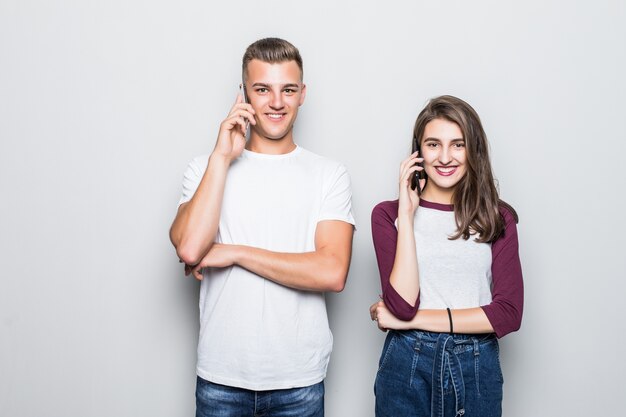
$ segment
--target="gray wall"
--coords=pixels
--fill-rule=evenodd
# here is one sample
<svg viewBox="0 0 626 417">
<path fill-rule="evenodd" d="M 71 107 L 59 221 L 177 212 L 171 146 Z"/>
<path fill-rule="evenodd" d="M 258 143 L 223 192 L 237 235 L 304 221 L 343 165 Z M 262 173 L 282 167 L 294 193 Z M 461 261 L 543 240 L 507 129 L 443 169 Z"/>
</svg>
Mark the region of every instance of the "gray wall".
<svg viewBox="0 0 626 417">
<path fill-rule="evenodd" d="M 622 409 L 619 386 L 626 367 L 621 355 L 625 339 L 626 304 L 623 300 L 626 258 L 622 253 L 625 226 L 618 213 L 624 186 L 626 63 L 626 9 L 622 1 L 573 2 L 423 1 L 383 3 L 379 1 L 311 2 L 98 1 L 0 0 L 0 415 L 9 417 L 186 416 L 193 415 L 198 282 L 185 277 L 166 235 L 175 212 L 183 170 L 193 156 L 212 150 L 218 126 L 238 91 L 241 54 L 250 42 L 269 35 L 290 39 L 303 53 L 308 94 L 296 127 L 297 143 L 346 164 L 352 176 L 357 227 L 349 283 L 343 294 L 327 296 L 335 345 L 327 382 L 327 416 L 373 416 L 373 382 L 384 335 L 368 319 L 368 306 L 378 297 L 379 285 L 369 226 L 370 211 L 378 201 L 396 198 L 398 163 L 409 152 L 412 122 L 429 97 L 452 93 L 469 101 L 482 117 L 491 142 L 493 163 L 503 198 L 514 205 L 522 218 L 519 226 L 526 290 L 523 330 L 501 340 L 505 385 L 504 411 L 506 416 L 606 415 Z"/>
</svg>

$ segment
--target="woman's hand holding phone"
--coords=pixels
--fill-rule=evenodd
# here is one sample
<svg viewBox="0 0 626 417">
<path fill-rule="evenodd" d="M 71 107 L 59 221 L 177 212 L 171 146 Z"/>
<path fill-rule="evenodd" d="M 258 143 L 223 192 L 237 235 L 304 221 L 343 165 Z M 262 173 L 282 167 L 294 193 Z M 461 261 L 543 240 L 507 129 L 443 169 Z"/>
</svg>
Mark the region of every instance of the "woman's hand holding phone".
<svg viewBox="0 0 626 417">
<path fill-rule="evenodd" d="M 417 189 L 412 189 L 412 180 L 418 171 L 422 171 L 423 167 L 417 164 L 423 162 L 423 158 L 418 157 L 418 152 L 416 151 L 401 163 L 400 168 L 399 191 L 399 215 L 404 214 L 411 216 L 413 216 L 419 205 L 419 195 Z M 420 190 L 425 184 L 425 180 L 420 178 L 419 182 Z"/>
<path fill-rule="evenodd" d="M 247 123 L 256 124 L 254 116 L 255 112 L 251 105 L 245 102 L 242 94 L 238 94 L 235 104 L 232 107 L 227 117 L 221 124 L 214 152 L 230 161 L 234 160 L 241 155 L 245 146 L 246 138 Z"/>
</svg>

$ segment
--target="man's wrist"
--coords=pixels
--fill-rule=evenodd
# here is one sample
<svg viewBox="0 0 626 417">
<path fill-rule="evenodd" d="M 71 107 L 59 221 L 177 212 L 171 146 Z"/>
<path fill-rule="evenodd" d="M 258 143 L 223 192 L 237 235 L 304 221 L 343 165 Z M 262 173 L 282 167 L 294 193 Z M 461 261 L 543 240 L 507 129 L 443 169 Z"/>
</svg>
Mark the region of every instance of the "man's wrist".
<svg viewBox="0 0 626 417">
<path fill-rule="evenodd" d="M 228 168 L 232 160 L 228 157 L 218 153 L 214 151 L 215 152 L 212 152 L 209 158 L 209 164 L 210 166 L 214 166 L 217 168 Z"/>
<path fill-rule="evenodd" d="M 245 247 L 240 245 L 230 245 L 231 254 L 232 256 L 231 261 L 232 259 L 233 264 L 237 265 L 241 265 L 241 263 L 245 255 Z"/>
</svg>

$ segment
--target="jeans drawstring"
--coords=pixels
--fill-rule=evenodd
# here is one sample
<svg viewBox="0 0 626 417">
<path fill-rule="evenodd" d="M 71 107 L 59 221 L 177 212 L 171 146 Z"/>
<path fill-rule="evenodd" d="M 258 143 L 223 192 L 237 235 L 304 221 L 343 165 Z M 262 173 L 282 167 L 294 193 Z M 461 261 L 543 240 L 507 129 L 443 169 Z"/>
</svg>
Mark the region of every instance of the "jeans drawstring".
<svg viewBox="0 0 626 417">
<path fill-rule="evenodd" d="M 455 342 L 452 336 L 447 334 L 441 334 L 437 340 L 433 373 L 431 407 L 432 416 L 437 417 L 444 417 L 444 387 L 446 371 L 448 371 L 452 382 L 455 396 L 455 417 L 462 417 L 465 413 L 464 407 L 465 399 L 465 388 L 460 361 L 454 352 Z"/>
</svg>

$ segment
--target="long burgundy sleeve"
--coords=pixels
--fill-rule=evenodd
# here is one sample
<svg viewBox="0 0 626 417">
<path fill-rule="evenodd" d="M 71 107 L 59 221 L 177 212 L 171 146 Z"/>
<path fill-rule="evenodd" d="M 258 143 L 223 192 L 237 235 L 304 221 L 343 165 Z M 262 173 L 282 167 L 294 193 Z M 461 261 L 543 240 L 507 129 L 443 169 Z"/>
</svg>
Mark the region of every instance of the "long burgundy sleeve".
<svg viewBox="0 0 626 417">
<path fill-rule="evenodd" d="M 506 208 L 501 207 L 500 212 L 504 219 L 506 225 L 504 234 L 492 244 L 492 302 L 487 305 L 481 306 L 490 322 L 498 338 L 519 329 L 521 324 L 523 309 L 523 282 L 521 264 L 519 256 L 516 222 L 512 214 Z"/>
<path fill-rule="evenodd" d="M 398 294 L 389 281 L 395 258 L 398 232 L 395 225 L 395 221 L 398 215 L 398 200 L 382 202 L 375 206 L 371 215 L 373 241 L 379 269 L 383 300 L 388 309 L 398 318 L 402 320 L 408 321 L 412 319 L 418 311 L 419 303 L 419 295 L 413 306 L 405 300 Z"/>
</svg>

